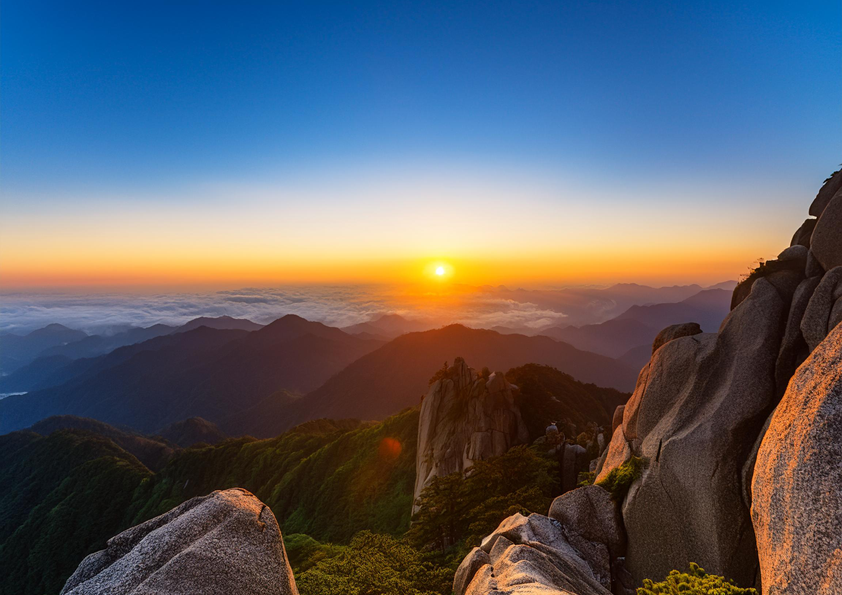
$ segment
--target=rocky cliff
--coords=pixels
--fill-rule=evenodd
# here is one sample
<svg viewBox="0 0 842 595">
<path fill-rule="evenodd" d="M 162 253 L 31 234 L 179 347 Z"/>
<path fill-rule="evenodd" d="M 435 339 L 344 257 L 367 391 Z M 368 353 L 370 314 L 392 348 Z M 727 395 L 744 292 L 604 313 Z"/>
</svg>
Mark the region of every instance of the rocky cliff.
<svg viewBox="0 0 842 595">
<path fill-rule="evenodd" d="M 484 376 L 469 368 L 462 358 L 456 358 L 452 366 L 442 371 L 430 387 L 422 402 L 418 430 L 418 445 L 416 459 L 416 478 L 413 502 L 417 499 L 434 478 L 468 470 L 474 461 L 502 455 L 513 446 L 526 443 L 529 436 L 514 396 L 515 387 L 506 380 L 503 373 L 497 372 Z"/>
<path fill-rule="evenodd" d="M 199 593 L 206 595 L 238 593 L 252 595 L 299 595 L 286 555 L 280 530 L 271 510 L 249 492 L 235 488 L 192 499 L 162 515 L 122 532 L 109 540 L 106 549 L 92 554 L 83 560 L 62 591 L 62 595 L 93 595 L 154 594 L 185 595 Z"/>
<path fill-rule="evenodd" d="M 595 518 L 612 519 L 611 508 L 592 515 L 593 500 L 575 494 L 600 487 L 582 488 L 561 496 L 568 501 L 564 518 L 510 517 L 490 538 L 464 561 L 454 587 L 457 595 L 532 590 L 569 593 L 627 593 L 645 578 L 661 580 L 673 569 L 686 570 L 692 561 L 743 586 L 752 586 L 774 595 L 842 593 L 842 449 L 842 328 L 836 328 L 842 318 L 842 172 L 828 179 L 810 208 L 811 217 L 796 232 L 790 245 L 774 260 L 763 263 L 735 288 L 731 312 L 717 333 L 704 333 L 690 325 L 666 329 L 656 339 L 651 359 L 641 372 L 633 395 L 615 417 L 616 432 L 599 465 L 597 483 L 609 479 L 633 461 L 641 461 L 642 471 L 612 508 L 619 521 L 598 532 L 589 529 Z M 542 526 L 528 534 L 507 527 Z M 590 539 L 570 539 L 589 531 Z"/>
</svg>

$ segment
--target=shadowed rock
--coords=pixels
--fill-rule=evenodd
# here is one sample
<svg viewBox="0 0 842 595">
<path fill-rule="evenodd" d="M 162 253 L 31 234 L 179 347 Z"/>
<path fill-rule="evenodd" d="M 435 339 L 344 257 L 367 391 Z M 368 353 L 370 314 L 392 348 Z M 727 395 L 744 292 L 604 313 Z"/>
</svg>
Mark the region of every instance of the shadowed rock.
<svg viewBox="0 0 842 595">
<path fill-rule="evenodd" d="M 245 489 L 234 488 L 191 499 L 165 514 L 129 529 L 109 540 L 106 549 L 92 554 L 85 558 L 65 585 L 61 595 L 195 595 L 227 595 L 233 593 L 245 595 L 299 595 L 287 558 L 280 530 L 271 510 Z"/>
<path fill-rule="evenodd" d="M 828 334 L 839 322 L 841 306 L 836 305 L 842 303 L 842 265 L 826 273 L 812 293 L 802 318 L 800 327 L 804 338 L 810 351 L 814 350 L 825 338 Z"/>
<path fill-rule="evenodd" d="M 596 485 L 592 485 L 573 490 L 556 498 L 551 505 L 548 516 L 561 523 L 568 541 L 589 564 L 599 582 L 607 589 L 611 589 L 612 581 L 611 570 L 618 558 L 625 556 L 625 536 L 620 515 L 608 491 Z"/>
<path fill-rule="evenodd" d="M 669 326 L 663 329 L 656 337 L 653 343 L 652 354 L 662 346 L 668 342 L 681 337 L 690 336 L 702 333 L 702 329 L 698 323 L 683 323 Z"/>
<path fill-rule="evenodd" d="M 810 247 L 811 237 L 817 221 L 815 218 L 807 218 L 804 222 L 794 234 L 791 243 L 792 246 L 799 245 L 809 248 Z"/>
<path fill-rule="evenodd" d="M 822 186 L 816 196 L 809 209 L 809 215 L 816 217 L 821 216 L 832 198 L 842 189 L 842 169 L 832 175 Z"/>
<path fill-rule="evenodd" d="M 811 251 L 817 260 L 826 271 L 838 266 L 842 266 L 842 191 L 839 191 L 827 205 L 816 225 L 811 238 Z"/>
<path fill-rule="evenodd" d="M 837 327 L 797 370 L 782 400 L 776 409 L 758 451 L 752 483 L 752 518 L 757 541 L 764 595 L 828 595 L 842 593 L 842 448 L 842 327 Z"/>
</svg>

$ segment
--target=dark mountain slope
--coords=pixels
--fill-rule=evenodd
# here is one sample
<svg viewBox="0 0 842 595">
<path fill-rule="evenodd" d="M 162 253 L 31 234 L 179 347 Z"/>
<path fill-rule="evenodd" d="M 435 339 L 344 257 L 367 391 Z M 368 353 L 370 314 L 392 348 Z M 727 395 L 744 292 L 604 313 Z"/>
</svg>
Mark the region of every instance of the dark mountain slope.
<svg viewBox="0 0 842 595">
<path fill-rule="evenodd" d="M 0 393 L 10 393 L 30 391 L 72 362 L 71 358 L 61 355 L 51 355 L 53 356 L 40 357 L 23 366 L 6 376 L 0 377 Z"/>
<path fill-rule="evenodd" d="M 121 347 L 143 342 L 154 338 L 172 333 L 176 327 L 158 324 L 145 328 L 133 328 L 123 332 L 108 336 L 92 335 L 78 341 L 50 348 L 40 353 L 38 358 L 59 355 L 72 359 L 96 357 L 110 352 Z"/>
<path fill-rule="evenodd" d="M 67 578 L 86 555 L 105 546 L 105 541 L 130 524 L 126 515 L 136 489 L 151 473 L 134 457 L 106 438 L 80 430 L 62 430 L 44 438 L 33 432 L 17 432 L 0 437 L 0 576 L 0 595 L 32 595 L 57 594 Z"/>
<path fill-rule="evenodd" d="M 0 373 L 8 374 L 32 361 L 43 351 L 49 348 L 81 340 L 88 335 L 84 332 L 71 329 L 59 324 L 51 324 L 43 328 L 31 332 L 23 336 L 7 333 L 0 334 Z"/>
<path fill-rule="evenodd" d="M 61 385 L 0 401 L 0 432 L 18 429 L 50 415 L 69 414 L 97 419 L 112 424 L 128 426 L 146 433 L 152 433 L 169 424 L 191 417 L 202 417 L 220 426 L 227 433 L 224 420 L 254 406 L 281 388 L 303 393 L 314 389 L 351 362 L 379 346 L 379 342 L 359 339 L 336 329 L 295 316 L 286 316 L 257 331 L 217 330 L 203 327 L 184 333 L 177 333 L 121 349 L 95 360 L 80 360 L 69 365 L 80 368 L 80 373 Z"/>
<path fill-rule="evenodd" d="M 440 368 L 443 362 L 462 357 L 469 361 L 481 363 L 493 370 L 505 370 L 530 363 L 550 365 L 580 380 L 594 382 L 620 389 L 631 390 L 634 385 L 636 373 L 621 363 L 606 357 L 583 351 L 545 336 L 502 335 L 493 331 L 472 329 L 459 325 L 452 325 L 441 329 L 403 335 L 350 365 L 295 405 L 289 424 L 319 417 L 373 419 L 381 419 L 405 407 L 417 405 L 427 388 L 431 372 Z"/>
<path fill-rule="evenodd" d="M 160 431 L 158 435 L 167 441 L 177 445 L 183 448 L 188 448 L 198 443 L 213 445 L 225 440 L 226 436 L 216 425 L 200 417 L 195 417 L 171 424 Z"/>
<path fill-rule="evenodd" d="M 549 366 L 530 364 L 507 371 L 506 378 L 519 388 L 518 403 L 532 440 L 543 435 L 549 422 L 566 420 L 576 427 L 578 431 L 584 431 L 589 421 L 610 429 L 614 411 L 616 407 L 625 403 L 631 395 L 612 389 L 579 382 L 572 377 Z"/>
<path fill-rule="evenodd" d="M 159 470 L 176 450 L 173 446 L 165 441 L 142 435 L 127 429 L 120 429 L 105 423 L 92 419 L 67 415 L 50 417 L 40 421 L 29 428 L 29 430 L 43 436 L 48 436 L 59 430 L 83 430 L 111 440 L 117 445 L 134 456 L 149 469 Z"/>
</svg>

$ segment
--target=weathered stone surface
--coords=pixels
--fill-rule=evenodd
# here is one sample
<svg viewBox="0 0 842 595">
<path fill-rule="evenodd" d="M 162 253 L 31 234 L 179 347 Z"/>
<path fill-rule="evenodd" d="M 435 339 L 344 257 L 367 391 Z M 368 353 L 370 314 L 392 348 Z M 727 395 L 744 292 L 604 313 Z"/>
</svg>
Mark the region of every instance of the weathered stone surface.
<svg viewBox="0 0 842 595">
<path fill-rule="evenodd" d="M 562 492 L 573 490 L 578 484 L 578 474 L 587 470 L 588 466 L 588 457 L 587 450 L 583 447 L 577 444 L 564 444 L 563 449 L 561 471 L 561 486 Z"/>
<path fill-rule="evenodd" d="M 607 449 L 600 461 L 597 467 L 597 476 L 594 483 L 597 483 L 605 479 L 612 469 L 620 466 L 631 457 L 632 451 L 629 443 L 626 439 L 624 433 L 623 426 L 620 426 L 614 433 Z"/>
<path fill-rule="evenodd" d="M 832 329 L 831 323 L 833 317 L 838 324 L 834 311 L 835 303 L 842 298 L 842 266 L 829 270 L 817 285 L 810 298 L 801 321 L 801 331 L 810 351 L 814 350 L 824 339 Z"/>
<path fill-rule="evenodd" d="M 839 193 L 842 188 L 842 170 L 834 173 L 822 186 L 816 196 L 809 209 L 809 215 L 816 217 L 820 217 L 833 197 Z"/>
<path fill-rule="evenodd" d="M 812 235 L 811 244 L 811 251 L 817 260 L 826 271 L 842 265 L 842 191 L 829 202 L 817 223 Z"/>
<path fill-rule="evenodd" d="M 804 222 L 794 234 L 791 243 L 792 246 L 799 245 L 809 248 L 812 233 L 815 227 L 817 219 L 813 218 L 807 218 Z"/>
<path fill-rule="evenodd" d="M 198 593 L 205 595 L 226 595 L 232 593 L 251 595 L 297 595 L 298 591 L 287 559 L 280 530 L 271 510 L 249 492 L 235 488 L 192 499 L 164 514 L 132 528 L 110 539 L 106 548 L 85 558 L 62 590 L 62 595 L 192 595 Z"/>
<path fill-rule="evenodd" d="M 626 407 L 622 431 L 616 431 L 598 481 L 632 454 L 648 460 L 640 480 L 634 483 L 623 504 L 622 513 L 628 541 L 627 567 L 638 582 L 647 577 L 662 577 L 675 568 L 686 568 L 692 560 L 710 571 L 730 577 L 744 586 L 755 583 L 757 561 L 749 512 L 744 502 L 740 477 L 747 453 L 776 402 L 774 374 L 790 298 L 764 277 L 755 280 L 750 295 L 726 318 L 718 334 L 699 334 L 670 341 L 655 352 Z"/>
<path fill-rule="evenodd" d="M 820 280 L 817 276 L 805 279 L 799 284 L 793 295 L 783 338 L 776 363 L 775 377 L 776 381 L 776 395 L 782 396 L 791 377 L 796 369 L 806 358 L 809 353 L 808 347 L 801 330 L 801 324 L 809 302 Z"/>
<path fill-rule="evenodd" d="M 575 489 L 556 498 L 549 509 L 549 517 L 560 522 L 568 541 L 589 564 L 599 582 L 607 588 L 611 590 L 612 576 L 611 570 L 617 559 L 625 555 L 625 536 L 618 510 L 607 491 L 600 486 L 592 485 Z"/>
<path fill-rule="evenodd" d="M 491 563 L 491 559 L 487 553 L 481 549 L 474 547 L 462 562 L 455 573 L 453 585 L 453 591 L 454 595 L 464 595 L 470 583 L 480 568 Z"/>
<path fill-rule="evenodd" d="M 816 259 L 811 251 L 808 255 L 807 262 L 805 266 L 805 276 L 809 278 L 810 277 L 819 277 L 823 276 L 826 272 Z"/>
<path fill-rule="evenodd" d="M 752 516 L 757 542 L 764 595 L 828 595 L 842 593 L 842 448 L 842 327 L 837 327 L 798 369 L 774 414 L 759 449 L 752 484 Z"/>
<path fill-rule="evenodd" d="M 541 515 L 532 514 L 527 517 L 517 514 L 504 520 L 494 532 L 483 540 L 481 550 L 489 555 L 490 563 L 479 566 L 465 590 L 465 595 L 486 595 L 493 592 L 526 594 L 610 595 L 610 591 L 600 583 L 590 565 L 568 541 L 562 523 Z M 459 567 L 469 568 L 477 562 L 468 561 Z M 479 561 L 480 555 L 472 552 L 468 557 Z"/>
<path fill-rule="evenodd" d="M 612 434 L 622 424 L 623 416 L 625 408 L 625 405 L 620 405 L 615 408 L 612 419 Z"/>
<path fill-rule="evenodd" d="M 422 402 L 419 425 L 414 502 L 434 478 L 468 470 L 475 461 L 505 454 L 512 446 L 528 443 L 528 432 L 514 398 L 514 388 L 506 380 L 502 373 L 493 373 L 486 381 L 458 357 L 445 376 L 432 384 Z M 413 503 L 413 512 L 418 509 Z"/>
<path fill-rule="evenodd" d="M 681 337 L 690 336 L 703 333 L 699 323 L 687 323 L 672 325 L 665 328 L 657 335 L 653 343 L 652 353 L 668 342 Z"/>
</svg>

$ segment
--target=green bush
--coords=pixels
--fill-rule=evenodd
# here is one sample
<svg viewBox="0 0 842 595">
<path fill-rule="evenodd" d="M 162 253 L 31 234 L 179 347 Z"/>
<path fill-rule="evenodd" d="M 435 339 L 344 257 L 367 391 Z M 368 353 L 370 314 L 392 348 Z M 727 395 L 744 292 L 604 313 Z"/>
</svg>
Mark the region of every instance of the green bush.
<svg viewBox="0 0 842 595">
<path fill-rule="evenodd" d="M 453 570 L 436 565 L 426 560 L 420 552 L 390 536 L 361 531 L 353 537 L 349 546 L 343 548 L 339 554 L 321 561 L 295 578 L 301 595 L 448 595 L 452 590 Z"/>
<path fill-rule="evenodd" d="M 633 456 L 620 466 L 611 470 L 607 476 L 596 484 L 602 487 L 611 493 L 613 499 L 617 502 L 622 502 L 629 490 L 632 484 L 640 477 L 645 466 L 645 459 Z"/>
<path fill-rule="evenodd" d="M 723 577 L 708 574 L 695 563 L 690 563 L 690 573 L 681 573 L 676 570 L 671 571 L 664 581 L 656 583 L 649 579 L 644 579 L 643 586 L 637 589 L 637 595 L 757 595 L 757 591 L 752 588 L 739 588 Z"/>
</svg>

